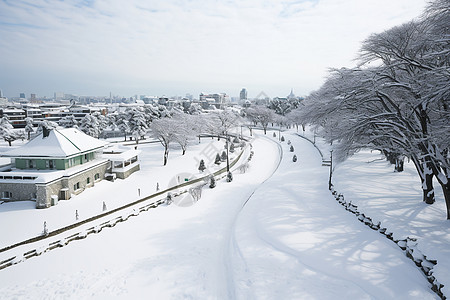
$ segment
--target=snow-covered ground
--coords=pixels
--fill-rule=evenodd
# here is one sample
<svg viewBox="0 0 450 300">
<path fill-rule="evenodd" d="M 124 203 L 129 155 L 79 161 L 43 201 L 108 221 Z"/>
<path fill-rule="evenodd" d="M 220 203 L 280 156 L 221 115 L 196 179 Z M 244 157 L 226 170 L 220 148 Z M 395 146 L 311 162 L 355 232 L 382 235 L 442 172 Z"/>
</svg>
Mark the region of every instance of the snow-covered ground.
<svg viewBox="0 0 450 300">
<path fill-rule="evenodd" d="M 260 135 L 252 142 L 254 154 L 247 173 L 233 172 L 234 179 L 230 184 L 221 179 L 214 190 L 204 186 L 201 201 L 191 206 L 160 206 L 92 235 L 0 271 L 0 299 L 86 299 L 134 298 L 175 299 L 437 299 L 425 277 L 394 243 L 364 225 L 335 201 L 328 190 L 328 167 L 322 167 L 321 157 L 311 143 L 299 137 L 293 131 L 284 133 L 286 141 L 280 144 L 269 132 L 267 136 Z M 335 188 L 375 220 L 379 216 L 381 222 L 398 236 L 418 236 L 422 251 L 432 259 L 438 259 L 436 274 L 442 283 L 450 286 L 450 276 L 446 276 L 450 247 L 449 226 L 438 205 L 424 206 L 420 203 L 420 194 L 402 187 L 401 196 L 408 205 L 392 204 L 390 193 L 397 190 L 379 182 L 388 182 L 396 187 L 398 177 L 415 186 L 415 176 L 408 172 L 395 174 L 385 161 L 365 162 L 379 158 L 378 154 L 363 152 L 337 167 L 334 177 Z M 198 159 L 208 157 L 208 149 L 223 149 L 223 143 L 206 139 L 199 145 L 191 146 L 184 157 L 176 150 L 171 151 L 168 167 L 161 167 L 162 149 L 156 144 L 142 145 L 142 170 L 125 180 L 112 183 L 104 181 L 70 200 L 46 210 L 35 210 L 32 203 L 5 203 L 0 206 L 0 247 L 40 233 L 45 219 L 50 229 L 75 222 L 75 209 L 84 218 L 101 212 L 103 200 L 110 208 L 138 199 L 138 188 L 142 196 L 155 191 L 157 181 L 163 189 L 171 182 L 179 182 L 178 174 L 198 174 Z M 422 214 L 418 220 L 411 214 L 420 209 Z M 295 151 L 289 152 L 288 140 L 292 141 Z M 298 156 L 298 162 L 291 162 L 294 153 Z M 369 177 L 373 179 L 373 184 L 366 183 Z M 25 245 L 16 251 L 26 251 Z M 409 225 L 400 219 L 402 214 Z M 412 232 L 412 227 L 423 231 Z"/>
</svg>

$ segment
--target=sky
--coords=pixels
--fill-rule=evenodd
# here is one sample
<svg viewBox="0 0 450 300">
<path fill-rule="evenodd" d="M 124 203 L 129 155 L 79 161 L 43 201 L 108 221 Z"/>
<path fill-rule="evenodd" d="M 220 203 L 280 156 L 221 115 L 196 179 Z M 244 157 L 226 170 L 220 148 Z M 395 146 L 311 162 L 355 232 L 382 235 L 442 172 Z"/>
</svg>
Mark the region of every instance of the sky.
<svg viewBox="0 0 450 300">
<path fill-rule="evenodd" d="M 295 95 L 306 95 L 321 86 L 330 67 L 352 67 L 360 47 L 360 43 L 372 33 L 380 32 L 418 17 L 426 6 L 426 0 L 222 0 L 126 0 L 69 0 L 65 1 L 47 0 L 0 0 L 0 87 L 5 97 L 18 97 L 20 92 L 42 96 L 53 97 L 55 91 L 79 95 L 109 96 L 110 91 L 113 95 L 184 96 L 187 92 L 197 97 L 200 92 L 209 93 L 225 92 L 231 96 L 238 96 L 241 89 L 246 87 L 249 97 L 255 97 L 263 91 L 270 97 L 287 96 L 293 88 Z"/>
</svg>

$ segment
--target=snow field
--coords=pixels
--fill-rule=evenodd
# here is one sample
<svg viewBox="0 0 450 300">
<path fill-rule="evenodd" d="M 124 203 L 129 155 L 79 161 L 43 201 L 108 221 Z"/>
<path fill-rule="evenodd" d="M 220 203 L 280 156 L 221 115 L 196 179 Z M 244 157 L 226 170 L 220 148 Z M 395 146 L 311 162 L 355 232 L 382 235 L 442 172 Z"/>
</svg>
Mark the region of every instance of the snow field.
<svg viewBox="0 0 450 300">
<path fill-rule="evenodd" d="M 423 275 L 396 245 L 360 222 L 334 199 L 328 190 L 328 168 L 321 166 L 321 157 L 310 143 L 288 132 L 283 133 L 286 141 L 282 144 L 283 158 L 279 166 L 278 140 L 269 131 L 266 137 L 260 136 L 253 141 L 253 153 L 249 170 L 243 174 L 238 171 L 233 172 L 234 179 L 230 184 L 223 179 L 218 181 L 216 189 L 204 187 L 202 197 L 198 203 L 190 207 L 163 206 L 153 209 L 112 228 L 106 228 L 100 233 L 0 271 L 0 295 L 5 298 L 32 299 L 144 299 L 358 299 L 437 299 Z M 136 182 L 144 183 L 148 181 L 151 189 L 157 184 L 153 177 L 163 178 L 166 169 L 168 181 L 175 177 L 174 170 L 186 166 L 197 172 L 198 163 L 191 162 L 171 149 L 168 168 L 161 168 L 162 153 L 153 153 L 147 159 L 154 170 L 139 180 L 142 171 L 132 175 L 129 186 L 121 186 L 130 196 L 137 187 Z M 362 181 L 364 176 L 349 179 L 345 172 L 334 179 Z M 119 193 L 108 184 L 107 193 L 113 200 Z M 289 152 L 288 140 L 292 141 L 295 151 Z M 102 198 L 95 201 L 101 210 Z M 297 155 L 298 161 L 292 162 L 293 153 Z M 377 177 L 387 170 L 380 168 Z M 198 147 L 196 155 L 204 152 Z M 345 199 L 349 201 L 349 197 L 344 191 Z"/>
</svg>

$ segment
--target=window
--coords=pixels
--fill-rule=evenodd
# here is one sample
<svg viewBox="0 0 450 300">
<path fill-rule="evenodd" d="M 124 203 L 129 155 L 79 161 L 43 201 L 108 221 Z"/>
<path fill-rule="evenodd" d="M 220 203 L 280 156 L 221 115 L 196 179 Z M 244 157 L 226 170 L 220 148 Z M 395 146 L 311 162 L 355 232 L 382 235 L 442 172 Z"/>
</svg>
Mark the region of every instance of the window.
<svg viewBox="0 0 450 300">
<path fill-rule="evenodd" d="M 46 160 L 46 168 L 49 169 L 54 169 L 54 160 Z"/>
<path fill-rule="evenodd" d="M 90 182 L 90 177 L 88 177 L 87 180 L 87 184 L 91 183 Z"/>
<path fill-rule="evenodd" d="M 99 173 L 96 173 L 94 176 L 94 180 L 98 180 L 100 177 Z"/>
<path fill-rule="evenodd" d="M 1 195 L 2 199 L 8 199 L 12 198 L 12 193 L 8 191 L 3 191 Z"/>
<path fill-rule="evenodd" d="M 88 154 L 85 154 L 84 157 L 85 161 L 88 161 Z"/>
<path fill-rule="evenodd" d="M 37 198 L 37 194 L 35 193 L 31 193 L 31 199 L 34 200 Z"/>
<path fill-rule="evenodd" d="M 32 160 L 28 160 L 28 168 L 33 169 L 34 167 L 34 161 Z"/>
<path fill-rule="evenodd" d="M 80 184 L 78 181 L 75 185 L 74 183 L 74 189 L 75 191 L 79 189 L 80 189 Z"/>
</svg>

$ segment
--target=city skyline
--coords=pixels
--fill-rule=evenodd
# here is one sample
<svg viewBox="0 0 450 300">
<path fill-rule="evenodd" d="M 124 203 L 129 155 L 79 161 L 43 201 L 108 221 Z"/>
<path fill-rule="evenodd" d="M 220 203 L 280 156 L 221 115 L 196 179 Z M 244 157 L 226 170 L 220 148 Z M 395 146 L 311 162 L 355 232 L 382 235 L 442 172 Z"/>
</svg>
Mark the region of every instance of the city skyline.
<svg viewBox="0 0 450 300">
<path fill-rule="evenodd" d="M 361 42 L 372 33 L 382 31 L 420 16 L 426 4 L 426 0 L 368 1 L 349 0 L 271 1 L 228 1 L 224 3 L 213 1 L 165 1 L 150 3 L 146 1 L 115 2 L 105 1 L 11 1 L 1 0 L 0 5 L 0 67 L 0 88 L 6 97 L 16 97 L 21 93 L 50 97 L 56 92 L 96 96 L 145 94 L 154 96 L 163 95 L 177 95 L 224 92 L 237 98 L 241 89 L 246 88 L 251 99 L 263 91 L 272 97 L 287 95 L 292 88 L 297 95 L 307 95 L 322 84 L 330 67 L 352 66 Z"/>
</svg>

